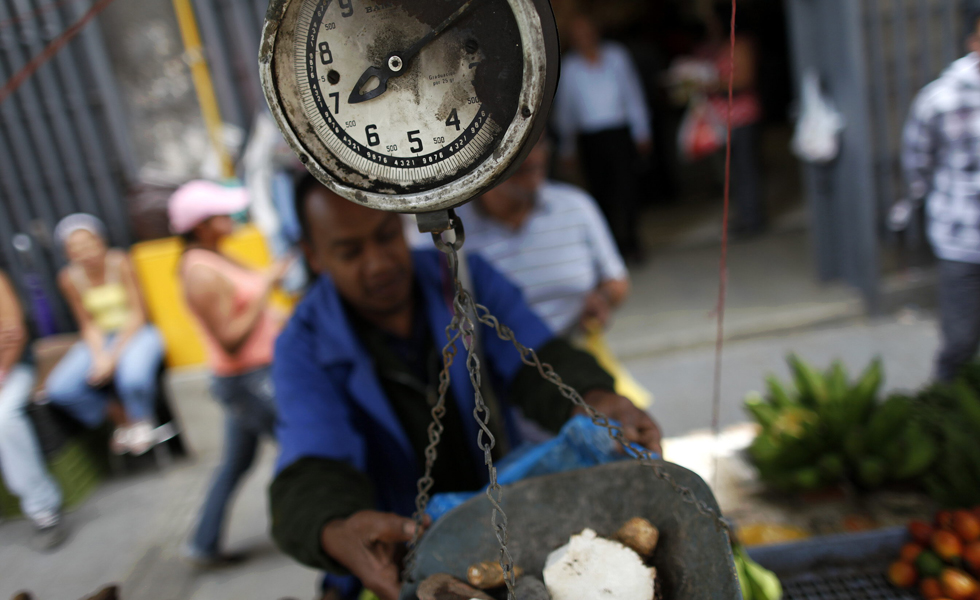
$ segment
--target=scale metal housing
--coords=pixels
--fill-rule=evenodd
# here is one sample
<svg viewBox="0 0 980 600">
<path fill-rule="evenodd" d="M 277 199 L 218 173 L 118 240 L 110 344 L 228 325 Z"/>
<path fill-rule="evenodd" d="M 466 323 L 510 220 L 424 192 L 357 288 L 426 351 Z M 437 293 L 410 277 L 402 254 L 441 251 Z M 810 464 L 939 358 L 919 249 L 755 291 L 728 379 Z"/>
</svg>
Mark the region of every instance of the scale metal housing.
<svg viewBox="0 0 980 600">
<path fill-rule="evenodd" d="M 297 28 L 302 19 L 310 20 L 309 11 L 327 12 L 334 0 L 272 0 L 263 30 L 259 61 L 262 87 L 272 113 L 285 138 L 309 171 L 332 191 L 356 203 L 376 209 L 406 213 L 421 213 L 451 209 L 473 199 L 505 178 L 520 164 L 544 130 L 558 81 L 560 56 L 557 29 L 549 0 L 478 0 L 473 10 L 506 17 L 505 22 L 515 22 L 519 34 L 522 65 L 519 90 L 513 91 L 514 116 L 506 123 L 499 124 L 503 131 L 493 145 L 464 169 L 441 180 L 422 178 L 405 181 L 388 180 L 353 168 L 328 146 L 321 123 L 320 132 L 304 107 L 300 93 L 303 75 L 297 67 L 298 48 L 312 35 Z M 455 4 L 444 0 L 335 0 L 334 11 L 341 5 L 356 10 L 402 9 L 435 26 Z M 397 52 L 407 35 L 397 30 L 405 20 L 379 20 L 377 31 L 372 32 L 383 55 L 385 40 L 390 40 L 387 52 Z M 380 63 L 379 58 L 364 56 L 364 67 Z M 501 32 L 484 31 L 488 44 Z M 356 12 L 354 16 L 371 25 L 374 20 Z M 350 45 L 355 41 L 348 39 L 340 42 Z M 475 67 L 491 70 L 491 65 Z M 513 18 L 501 12 L 510 10 Z"/>
</svg>

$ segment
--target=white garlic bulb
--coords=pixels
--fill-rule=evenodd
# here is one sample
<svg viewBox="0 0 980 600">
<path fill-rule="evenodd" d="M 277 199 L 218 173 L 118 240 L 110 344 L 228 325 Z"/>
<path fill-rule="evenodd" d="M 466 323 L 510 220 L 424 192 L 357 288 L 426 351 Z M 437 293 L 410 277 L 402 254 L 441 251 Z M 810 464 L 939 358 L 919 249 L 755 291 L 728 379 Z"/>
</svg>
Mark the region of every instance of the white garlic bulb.
<svg viewBox="0 0 980 600">
<path fill-rule="evenodd" d="M 553 600 L 651 600 L 654 596 L 654 586 L 655 570 L 647 567 L 637 553 L 618 542 L 598 537 L 595 531 L 586 528 L 580 534 L 571 536 L 569 543 L 548 555 L 543 573 L 545 584 Z"/>
</svg>

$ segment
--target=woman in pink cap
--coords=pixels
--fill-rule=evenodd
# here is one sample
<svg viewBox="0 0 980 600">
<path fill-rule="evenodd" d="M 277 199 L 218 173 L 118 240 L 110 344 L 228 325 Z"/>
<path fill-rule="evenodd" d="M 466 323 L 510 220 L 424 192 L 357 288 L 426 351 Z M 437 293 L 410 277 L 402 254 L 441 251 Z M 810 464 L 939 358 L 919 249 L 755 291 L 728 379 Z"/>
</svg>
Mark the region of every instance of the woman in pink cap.
<svg viewBox="0 0 980 600">
<path fill-rule="evenodd" d="M 237 486 L 254 461 L 259 440 L 263 435 L 272 436 L 276 417 L 270 372 L 274 343 L 284 319 L 269 306 L 270 295 L 292 261 L 284 259 L 263 272 L 249 269 L 219 251 L 221 240 L 233 232 L 234 222 L 230 215 L 246 210 L 248 200 L 244 188 L 231 188 L 205 181 L 192 181 L 178 189 L 169 201 L 170 224 L 174 232 L 183 236 L 187 244 L 179 269 L 186 302 L 202 333 L 213 375 L 212 393 L 226 410 L 224 453 L 222 461 L 215 474 L 194 533 L 185 551 L 185 557 L 199 566 L 218 566 L 241 558 L 220 552 L 220 539 L 228 503 Z"/>
</svg>

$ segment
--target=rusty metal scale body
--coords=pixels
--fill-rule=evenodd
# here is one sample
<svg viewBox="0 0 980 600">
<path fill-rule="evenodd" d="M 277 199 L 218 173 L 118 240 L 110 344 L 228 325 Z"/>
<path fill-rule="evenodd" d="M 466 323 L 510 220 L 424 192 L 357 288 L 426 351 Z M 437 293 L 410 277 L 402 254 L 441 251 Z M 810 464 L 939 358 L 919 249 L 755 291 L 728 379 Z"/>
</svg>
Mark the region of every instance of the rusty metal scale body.
<svg viewBox="0 0 980 600">
<path fill-rule="evenodd" d="M 266 21 L 260 53 L 260 77 L 270 108 L 284 136 L 313 175 L 338 194 L 354 202 L 377 209 L 407 213 L 442 211 L 463 204 L 493 186 L 520 163 L 544 128 L 557 85 L 560 59 L 555 21 L 548 0 L 272 0 Z"/>
</svg>

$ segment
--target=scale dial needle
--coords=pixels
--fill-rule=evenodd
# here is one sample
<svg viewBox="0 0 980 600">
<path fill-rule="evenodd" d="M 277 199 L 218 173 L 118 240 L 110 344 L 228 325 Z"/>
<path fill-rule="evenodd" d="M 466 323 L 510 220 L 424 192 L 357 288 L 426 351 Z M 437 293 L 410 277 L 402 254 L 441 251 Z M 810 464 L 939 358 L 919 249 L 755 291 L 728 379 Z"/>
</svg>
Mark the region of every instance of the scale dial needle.
<svg viewBox="0 0 980 600">
<path fill-rule="evenodd" d="M 406 71 L 409 63 L 420 51 L 424 47 L 457 21 L 474 6 L 483 0 L 467 0 L 450 16 L 407 49 L 408 50 L 391 52 L 381 67 L 371 66 L 359 78 L 348 99 L 348 104 L 355 104 L 373 99 L 381 95 L 386 91 L 388 82 L 391 78 L 398 77 Z M 373 78 L 377 78 L 379 84 L 369 91 L 361 93 L 363 89 Z"/>
</svg>

